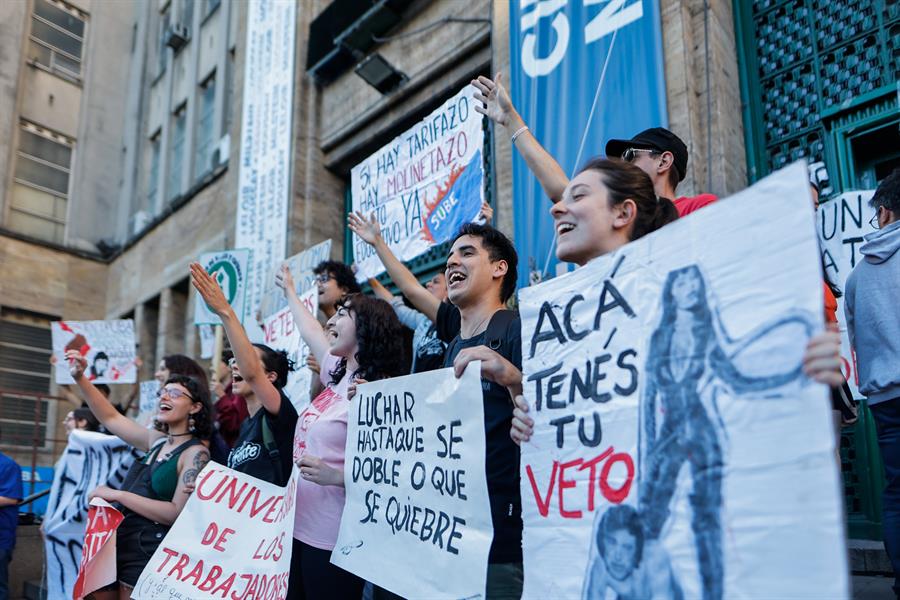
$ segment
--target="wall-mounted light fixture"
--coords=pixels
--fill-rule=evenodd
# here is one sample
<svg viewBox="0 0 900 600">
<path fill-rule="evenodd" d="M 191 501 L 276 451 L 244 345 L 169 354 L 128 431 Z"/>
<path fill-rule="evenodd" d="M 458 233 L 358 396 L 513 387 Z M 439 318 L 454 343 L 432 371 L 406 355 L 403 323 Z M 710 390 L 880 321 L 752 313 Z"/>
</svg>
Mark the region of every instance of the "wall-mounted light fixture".
<svg viewBox="0 0 900 600">
<path fill-rule="evenodd" d="M 356 65 L 354 69 L 355 73 L 381 93 L 386 94 L 394 90 L 409 79 L 406 75 L 394 67 L 382 56 L 377 51 L 369 55 Z"/>
</svg>

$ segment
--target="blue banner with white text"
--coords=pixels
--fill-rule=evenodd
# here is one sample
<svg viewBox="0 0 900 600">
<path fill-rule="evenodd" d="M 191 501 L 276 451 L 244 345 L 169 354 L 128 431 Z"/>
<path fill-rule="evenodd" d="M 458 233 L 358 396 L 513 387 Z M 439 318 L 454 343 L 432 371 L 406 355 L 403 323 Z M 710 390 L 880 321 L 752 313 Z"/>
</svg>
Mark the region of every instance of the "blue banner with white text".
<svg viewBox="0 0 900 600">
<path fill-rule="evenodd" d="M 510 0 L 511 69 L 510 92 L 514 105 L 537 139 L 558 162 L 569 177 L 590 158 L 604 154 L 606 140 L 613 138 L 628 139 L 648 127 L 667 126 L 667 119 L 660 11 L 658 0 Z M 554 232 L 549 211 L 551 203 L 517 151 L 513 150 L 513 206 L 515 239 L 520 261 L 519 286 L 527 286 L 537 272 L 545 279 L 555 274 Z"/>
</svg>

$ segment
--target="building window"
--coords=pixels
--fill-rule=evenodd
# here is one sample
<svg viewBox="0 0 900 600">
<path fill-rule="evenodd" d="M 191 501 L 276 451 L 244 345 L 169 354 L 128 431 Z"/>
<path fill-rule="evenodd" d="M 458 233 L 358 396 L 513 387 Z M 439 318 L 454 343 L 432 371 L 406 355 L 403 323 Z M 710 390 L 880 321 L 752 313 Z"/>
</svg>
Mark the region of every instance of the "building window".
<svg viewBox="0 0 900 600">
<path fill-rule="evenodd" d="M 181 22 L 185 27 L 189 33 L 192 31 L 194 10 L 194 0 L 182 0 L 181 7 Z"/>
<path fill-rule="evenodd" d="M 4 309 L 0 321 L 0 429 L 2 429 L 4 446 L 45 449 L 48 444 L 48 433 L 54 430 L 51 419 L 56 411 L 51 411 L 50 400 L 46 398 L 50 390 L 50 371 L 49 360 L 52 350 L 49 322 L 15 311 Z"/>
<path fill-rule="evenodd" d="M 204 15 L 208 15 L 215 11 L 219 6 L 222 0 L 204 0 L 205 6 Z"/>
<path fill-rule="evenodd" d="M 214 133 L 215 81 L 215 74 L 212 74 L 201 86 L 199 97 L 200 102 L 197 120 L 196 131 L 195 177 L 198 179 L 212 169 L 212 157 Z"/>
<path fill-rule="evenodd" d="M 170 21 L 170 16 L 167 6 L 166 9 L 160 14 L 159 23 L 159 43 L 157 53 L 158 51 L 158 76 L 162 74 L 165 71 L 168 53 L 167 39 Z"/>
<path fill-rule="evenodd" d="M 63 243 L 65 230 L 67 197 L 73 142 L 74 141 L 24 121 L 21 126 L 7 227 L 21 233 L 55 243 Z"/>
<path fill-rule="evenodd" d="M 35 0 L 32 16 L 30 43 L 30 57 L 34 63 L 43 67 L 53 73 L 68 79 L 80 80 L 81 75 L 86 15 L 62 3 L 49 0 Z"/>
<path fill-rule="evenodd" d="M 146 205 L 142 208 L 148 213 L 152 215 L 155 211 L 157 206 L 159 183 L 159 177 L 161 157 L 161 134 L 158 130 L 150 139 L 150 166 L 147 187 Z"/>
<path fill-rule="evenodd" d="M 170 153 L 168 167 L 167 199 L 172 200 L 180 194 L 181 190 L 182 165 L 184 160 L 184 153 L 186 126 L 186 105 L 183 104 L 173 115 L 174 120 L 171 135 Z"/>
<path fill-rule="evenodd" d="M 233 106 L 234 84 L 234 68 L 235 52 L 233 48 L 228 53 L 226 60 L 225 87 L 225 95 L 223 105 L 223 125 L 222 130 L 223 134 L 229 134 L 233 119 L 232 114 Z"/>
</svg>

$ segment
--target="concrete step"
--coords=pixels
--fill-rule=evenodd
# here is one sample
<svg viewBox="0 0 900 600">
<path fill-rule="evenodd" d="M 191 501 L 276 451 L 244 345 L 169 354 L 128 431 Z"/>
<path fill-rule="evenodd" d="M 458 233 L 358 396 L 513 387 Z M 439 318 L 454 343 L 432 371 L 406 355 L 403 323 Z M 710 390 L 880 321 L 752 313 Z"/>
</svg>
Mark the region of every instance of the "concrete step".
<svg viewBox="0 0 900 600">
<path fill-rule="evenodd" d="M 857 574 L 870 574 L 893 575 L 893 570 L 882 541 L 851 539 L 848 542 L 848 547 L 851 572 Z"/>
</svg>

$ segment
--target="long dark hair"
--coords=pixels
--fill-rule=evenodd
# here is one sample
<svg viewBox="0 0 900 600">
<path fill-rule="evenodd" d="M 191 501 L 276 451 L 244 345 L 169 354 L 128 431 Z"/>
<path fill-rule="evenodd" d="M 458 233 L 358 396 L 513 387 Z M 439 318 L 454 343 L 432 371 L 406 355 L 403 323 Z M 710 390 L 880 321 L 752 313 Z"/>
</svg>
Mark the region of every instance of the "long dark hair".
<svg viewBox="0 0 900 600">
<path fill-rule="evenodd" d="M 673 296 L 672 289 L 676 280 L 681 276 L 689 274 L 696 278 L 699 284 L 698 293 L 698 303 L 689 310 L 694 315 L 694 322 L 691 329 L 696 344 L 695 351 L 703 352 L 706 348 L 710 337 L 715 335 L 713 317 L 707 298 L 705 279 L 697 266 L 692 265 L 669 272 L 663 289 L 662 302 L 663 310 L 659 325 L 651 336 L 649 362 L 656 366 L 671 355 L 669 348 L 674 332 L 674 325 L 677 307 Z"/>
<path fill-rule="evenodd" d="M 403 342 L 403 328 L 392 307 L 383 300 L 357 294 L 346 296 L 336 304 L 338 309 L 343 308 L 355 314 L 357 349 L 355 357 L 358 367 L 352 376 L 371 381 L 398 376 L 406 373 Z M 347 358 L 341 358 L 334 370 L 330 372 L 331 384 L 336 384 L 343 379 L 347 371 Z"/>
<path fill-rule="evenodd" d="M 201 382 L 208 388 L 208 379 L 206 371 L 194 360 L 186 355 L 178 354 L 164 356 L 162 360 L 165 366 L 169 371 L 171 375 L 182 375 L 195 378 Z"/>
<path fill-rule="evenodd" d="M 172 383 L 185 387 L 193 399 L 193 402 L 201 403 L 201 410 L 191 416 L 194 421 L 194 428 L 193 435 L 200 439 L 207 440 L 213 435 L 215 416 L 209 393 L 208 384 L 200 381 L 196 378 L 184 375 L 176 374 L 169 377 L 164 385 Z M 168 426 L 154 419 L 153 425 L 156 430 L 168 433 Z"/>
<path fill-rule="evenodd" d="M 74 420 L 75 420 L 77 426 L 77 421 L 82 420 L 86 422 L 86 426 L 83 430 L 97 432 L 100 430 L 100 422 L 94 415 L 90 409 L 91 408 L 83 407 L 72 411 Z"/>
<path fill-rule="evenodd" d="M 677 219 L 678 213 L 671 199 L 657 197 L 650 177 L 637 166 L 619 159 L 598 157 L 591 159 L 578 173 L 590 170 L 598 172 L 608 191 L 610 206 L 616 206 L 628 199 L 633 200 L 637 208 L 635 220 L 629 237 L 631 241 L 638 239 Z"/>
</svg>

